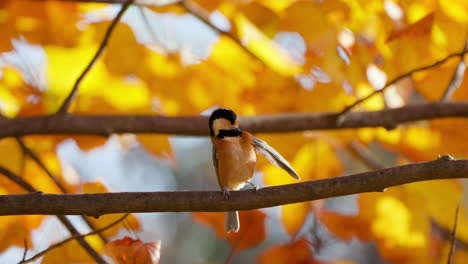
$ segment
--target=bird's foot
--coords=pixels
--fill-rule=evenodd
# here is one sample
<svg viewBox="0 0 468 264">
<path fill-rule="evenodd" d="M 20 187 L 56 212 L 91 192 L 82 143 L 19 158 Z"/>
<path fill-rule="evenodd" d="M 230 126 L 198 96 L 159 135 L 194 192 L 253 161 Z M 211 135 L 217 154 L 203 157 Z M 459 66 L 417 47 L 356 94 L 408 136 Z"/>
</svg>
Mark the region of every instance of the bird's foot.
<svg viewBox="0 0 468 264">
<path fill-rule="evenodd" d="M 253 190 L 254 188 L 256 192 L 257 191 L 261 188 L 259 186 L 249 181 L 246 182 L 251 185 L 253 188 Z"/>
<path fill-rule="evenodd" d="M 229 199 L 231 194 L 230 195 L 230 191 L 225 185 L 223 188 L 223 197 L 227 200 Z"/>
</svg>

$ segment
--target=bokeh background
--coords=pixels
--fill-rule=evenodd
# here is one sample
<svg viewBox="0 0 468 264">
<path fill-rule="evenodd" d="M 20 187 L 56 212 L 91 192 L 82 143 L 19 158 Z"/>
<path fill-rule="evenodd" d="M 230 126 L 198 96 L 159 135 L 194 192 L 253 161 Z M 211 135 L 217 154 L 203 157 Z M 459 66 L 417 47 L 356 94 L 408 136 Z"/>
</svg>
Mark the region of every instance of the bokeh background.
<svg viewBox="0 0 468 264">
<path fill-rule="evenodd" d="M 385 87 L 383 91 L 359 104 L 354 110 L 372 111 L 440 100 L 465 60 L 463 52 L 467 41 L 468 7 L 467 1 L 425 0 L 410 1 L 374 0 L 367 1 L 313 0 L 204 0 L 175 2 L 154 0 L 138 1 L 127 10 L 112 34 L 104 52 L 81 84 L 69 112 L 76 114 L 146 114 L 170 116 L 191 115 L 209 115 L 216 107 L 229 107 L 241 115 L 338 112 L 366 95 Z M 447 263 L 456 207 L 460 206 L 453 263 L 467 263 L 468 231 L 463 180 L 441 180 L 394 187 L 383 193 L 370 193 L 242 212 L 240 233 L 227 235 L 223 230 L 225 215 L 216 213 L 168 213 L 134 214 L 103 234 L 111 241 L 127 237 L 146 242 L 161 240 L 161 263 Z M 0 112 L 3 118 L 54 114 L 70 92 L 77 78 L 95 54 L 109 25 L 121 8 L 122 4 L 62 1 L 29 1 L 1 0 L 0 5 Z M 206 137 L 184 137 L 175 135 L 119 134 L 108 138 L 91 135 L 26 135 L 21 139 L 70 193 L 182 190 L 215 190 L 219 188 L 212 165 L 210 140 Z M 467 122 L 464 118 L 443 118 L 403 124 L 392 129 L 370 128 L 307 131 L 291 133 L 257 135 L 281 152 L 305 181 L 339 176 L 386 167 L 436 159 L 439 154 L 449 154 L 456 158 L 466 158 Z M 15 263 L 21 260 L 27 240 L 27 257 L 70 235 L 53 216 L 1 216 L 0 221 L 0 263 Z M 9 169 L 43 192 L 62 193 L 49 176 L 21 147 L 16 138 L 0 138 L 0 165 Z M 89 263 L 93 261 L 75 241 L 51 251 L 34 263 Z M 287 174 L 260 158 L 254 183 L 265 186 L 293 183 Z M 460 69 L 458 84 L 448 101 L 462 101 L 468 99 L 468 80 Z M 110 262 L 113 254 L 98 236 L 88 236 L 87 241 Z M 6 178 L 0 177 L 0 195 L 25 193 Z M 122 215 L 110 215 L 92 221 L 98 227 L 104 227 Z M 91 231 L 79 216 L 70 216 L 72 223 L 83 233 Z M 389 86 L 385 85 L 401 75 L 406 77 Z M 443 63 L 423 68 L 449 56 Z"/>
</svg>

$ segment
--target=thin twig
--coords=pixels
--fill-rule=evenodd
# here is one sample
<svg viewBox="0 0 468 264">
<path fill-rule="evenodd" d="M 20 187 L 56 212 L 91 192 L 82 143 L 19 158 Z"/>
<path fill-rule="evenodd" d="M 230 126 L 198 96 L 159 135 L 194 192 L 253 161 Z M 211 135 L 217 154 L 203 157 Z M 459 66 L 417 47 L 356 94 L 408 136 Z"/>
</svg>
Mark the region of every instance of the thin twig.
<svg viewBox="0 0 468 264">
<path fill-rule="evenodd" d="M 27 191 L 36 194 L 42 193 L 37 190 L 31 185 L 13 172 L 2 166 L 0 166 L 0 174 L 4 175 Z M 77 240 L 79 243 L 89 254 L 97 263 L 107 263 L 94 249 L 87 241 L 82 238 L 78 238 Z M 54 214 L 64 226 L 68 229 L 71 234 L 76 236 L 80 235 L 76 228 L 72 225 L 70 221 L 62 214 Z"/>
<path fill-rule="evenodd" d="M 106 47 L 112 33 L 121 18 L 130 5 L 134 0 L 128 0 L 122 7 L 118 14 L 113 20 L 109 26 L 101 43 L 99 47 L 94 56 L 88 64 L 84 70 L 77 79 L 71 91 L 57 112 L 59 114 L 66 114 L 72 102 L 78 91 L 79 86 L 84 78 L 91 69 Z"/>
<path fill-rule="evenodd" d="M 148 34 L 150 35 L 152 43 L 153 42 L 158 42 L 158 38 L 154 30 L 153 29 L 144 9 L 144 7 L 140 6 L 138 6 L 138 9 L 141 16 L 144 24 L 147 29 Z"/>
<path fill-rule="evenodd" d="M 64 194 L 68 193 L 65 187 L 60 181 L 57 176 L 54 175 L 41 160 L 36 153 L 25 144 L 21 137 L 16 137 L 16 140 L 19 145 L 25 154 L 32 158 L 35 163 L 42 169 L 55 184 Z M 80 216 L 83 220 L 92 230 L 96 230 L 96 228 L 92 222 L 85 216 Z M 102 241 L 106 243 L 107 242 L 107 238 L 100 233 L 98 233 L 99 238 L 100 237 Z"/>
<path fill-rule="evenodd" d="M 456 242 L 456 236 L 458 220 L 460 204 L 458 204 L 455 213 L 455 217 L 452 231 L 451 236 L 451 241 L 450 248 L 447 261 L 448 264 L 451 264 L 452 262 L 453 255 L 456 249 L 456 245 L 455 240 Z"/>
<path fill-rule="evenodd" d="M 362 145 L 363 144 L 356 140 L 353 140 L 347 147 L 348 151 L 349 151 L 358 158 L 369 168 L 373 170 L 380 170 L 385 168 L 385 167 L 381 162 L 374 158 L 373 154 L 369 151 L 369 149 Z"/>
<path fill-rule="evenodd" d="M 58 0 L 56 1 L 67 2 L 75 2 L 94 3 L 99 3 L 118 4 L 124 4 L 128 2 L 128 0 Z M 153 0 L 134 0 L 133 4 L 135 5 L 148 6 L 164 6 L 167 4 L 161 4 L 161 1 L 157 1 Z M 42 1 L 40 2 L 51 1 L 49 0 L 33 0 L 36 1 Z M 162 2 L 166 2 L 164 1 L 162 1 Z"/>
<path fill-rule="evenodd" d="M 382 88 L 371 93 L 355 102 L 342 110 L 337 120 L 338 125 L 343 122 L 348 112 L 358 105 L 367 100 L 375 95 L 384 91 L 389 87 L 403 79 L 409 77 L 415 73 L 429 69 L 437 66 L 444 63 L 448 60 L 454 57 L 461 57 L 465 55 L 468 51 L 468 50 L 464 50 L 461 52 L 453 53 L 448 55 L 442 59 L 439 60 L 431 64 L 416 68 L 410 71 L 398 76 L 389 82 Z"/>
<path fill-rule="evenodd" d="M 17 142 L 22 150 L 26 154 L 42 169 L 55 184 L 61 191 L 63 193 L 67 193 L 66 189 L 56 176 L 51 173 L 51 172 L 34 152 L 28 147 L 26 145 L 22 139 L 21 137 L 15 137 Z"/>
<path fill-rule="evenodd" d="M 266 65 L 264 61 L 255 54 L 244 45 L 243 44 L 232 31 L 224 31 L 220 29 L 214 25 L 210 22 L 210 15 L 207 10 L 200 6 L 192 0 L 181 0 L 179 3 L 181 7 L 183 7 L 186 11 L 190 13 L 199 19 L 205 24 L 217 32 L 221 34 L 226 36 L 233 41 L 242 49 L 248 54 L 260 62 L 264 65 Z"/>
<path fill-rule="evenodd" d="M 90 232 L 86 234 L 82 234 L 77 236 L 72 236 L 60 242 L 54 244 L 50 246 L 46 249 L 25 260 L 24 258 L 18 264 L 24 263 L 28 263 L 42 256 L 52 250 L 65 244 L 74 239 L 83 238 L 91 235 L 98 234 L 116 225 L 125 219 L 129 214 L 130 213 L 127 213 L 117 220 L 106 226 L 97 230 Z"/>
<path fill-rule="evenodd" d="M 27 239 L 25 237 L 24 242 L 24 249 L 22 259 L 21 261 L 24 261 L 26 257 L 28 249 Z"/>
<path fill-rule="evenodd" d="M 451 80 L 448 86 L 440 100 L 443 101 L 447 101 L 451 99 L 451 97 L 455 90 L 459 88 L 463 80 L 466 68 L 465 60 L 463 56 L 460 56 L 460 61 L 457 66 L 455 70 Z M 464 51 L 468 50 L 468 37 L 466 40 L 462 51 Z"/>
</svg>

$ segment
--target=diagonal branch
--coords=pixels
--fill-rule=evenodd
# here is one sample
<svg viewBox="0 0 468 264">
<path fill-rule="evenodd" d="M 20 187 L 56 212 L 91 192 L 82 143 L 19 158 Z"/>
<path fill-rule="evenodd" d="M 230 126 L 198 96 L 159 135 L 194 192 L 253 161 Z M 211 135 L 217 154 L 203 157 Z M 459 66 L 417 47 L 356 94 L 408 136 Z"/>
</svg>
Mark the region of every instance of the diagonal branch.
<svg viewBox="0 0 468 264">
<path fill-rule="evenodd" d="M 172 117 L 149 115 L 69 115 L 56 115 L 25 117 L 20 117 L 12 119 L 0 119 L 0 138 L 15 136 L 31 135 L 76 134 L 90 134 L 106 136 L 115 133 L 141 133 L 191 135 L 203 136 L 208 135 L 208 117 L 204 116 L 184 117 Z M 409 105 L 404 107 L 365 112 L 350 112 L 342 124 L 338 125 L 336 121 L 341 114 L 337 112 L 309 113 L 263 115 L 248 117 L 241 117 L 241 128 L 254 133 L 271 133 L 290 132 L 311 130 L 339 129 L 373 127 L 383 127 L 391 129 L 402 123 L 439 118 L 460 117 L 468 117 L 468 102 L 436 102 L 421 104 Z"/>
<path fill-rule="evenodd" d="M 93 3 L 98 3 L 117 4 L 125 4 L 129 1 L 127 0 L 58 0 L 56 1 L 67 2 L 74 2 Z M 134 0 L 133 3 L 134 5 L 155 6 L 161 6 L 161 4 L 159 1 L 151 0 Z M 34 0 L 36 1 L 40 1 L 44 2 L 47 1 L 51 1 L 49 0 Z"/>
<path fill-rule="evenodd" d="M 179 3 L 187 12 L 192 14 L 209 27 L 215 31 L 226 36 L 233 41 L 242 49 L 253 58 L 254 58 L 265 65 L 264 61 L 260 58 L 244 45 L 242 43 L 231 31 L 224 31 L 212 24 L 210 20 L 210 14 L 204 8 L 200 6 L 192 0 L 181 0 Z"/>
<path fill-rule="evenodd" d="M 77 79 L 71 91 L 57 112 L 59 114 L 66 114 L 72 102 L 78 91 L 78 89 L 82 81 L 91 69 L 106 47 L 112 33 L 121 18 L 130 5 L 134 0 L 127 0 L 117 15 L 114 19 L 109 26 L 101 43 L 99 47 L 94 56 L 88 64 L 84 70 Z"/>
<path fill-rule="evenodd" d="M 65 244 L 73 240 L 73 239 L 84 238 L 91 235 L 98 234 L 116 225 L 125 219 L 129 214 L 125 214 L 117 220 L 108 225 L 104 227 L 88 233 L 87 234 L 83 234 L 76 236 L 72 236 L 60 242 L 54 244 L 43 250 L 31 257 L 27 259 L 23 258 L 24 259 L 17 264 L 25 263 L 28 263 L 35 260 L 40 257 L 44 255 L 52 250 Z"/>
<path fill-rule="evenodd" d="M 17 137 L 16 136 L 16 140 L 18 144 L 24 153 L 28 155 L 48 176 L 63 193 L 67 193 L 66 189 L 65 188 L 61 183 L 57 177 L 50 172 L 45 165 L 35 153 L 28 147 L 26 145 L 22 139 L 23 138 Z"/>
<path fill-rule="evenodd" d="M 29 192 L 38 194 L 42 192 L 37 191 L 34 187 L 25 181 L 14 173 L 4 167 L 0 166 L 0 174 L 4 175 L 11 180 L 16 183 L 24 189 Z M 89 254 L 97 263 L 107 263 L 94 249 L 85 239 L 80 237 L 76 239 L 79 243 Z M 72 224 L 63 214 L 55 214 L 59 220 L 69 231 L 73 236 L 79 236 L 80 234 L 76 228 Z M 0 203 L 2 206 L 7 204 Z M 4 196 L 9 196 L 8 194 Z"/>
<path fill-rule="evenodd" d="M 459 88 L 463 80 L 464 74 L 465 74 L 466 66 L 464 56 L 460 56 L 460 61 L 457 66 L 450 82 L 441 99 L 439 100 L 444 101 L 449 101 L 454 91 Z M 467 40 L 466 40 L 462 51 L 464 51 L 468 50 L 468 37 Z"/>
<path fill-rule="evenodd" d="M 194 191 L 105 193 L 87 194 L 70 194 L 66 195 L 37 193 L 31 194 L 0 196 L 0 215 L 14 215 L 31 214 L 48 215 L 52 214 L 87 215 L 98 217 L 105 214 L 136 212 L 187 212 L 206 211 L 213 212 L 224 211 L 247 210 L 315 200 L 346 195 L 368 192 L 379 192 L 389 187 L 420 181 L 444 179 L 466 178 L 468 174 L 468 160 L 455 160 L 447 155 L 436 160 L 388 168 L 380 170 L 350 175 L 286 185 L 262 188 L 257 191 L 252 190 L 232 191 L 229 200 L 225 200 L 221 191 Z"/>
<path fill-rule="evenodd" d="M 380 170 L 385 168 L 385 166 L 378 160 L 375 157 L 371 151 L 356 139 L 349 144 L 346 147 L 347 150 L 356 157 L 360 159 L 369 169 L 374 170 Z"/>
<path fill-rule="evenodd" d="M 453 226 L 451 234 L 451 240 L 449 252 L 447 262 L 449 264 L 451 264 L 453 260 L 453 255 L 456 249 L 456 236 L 459 213 L 460 205 L 459 203 L 458 205 L 455 212 L 455 217 Z"/>
<path fill-rule="evenodd" d="M 64 194 L 68 193 L 65 187 L 60 181 L 57 176 L 54 175 L 47 167 L 33 150 L 28 147 L 20 137 L 16 137 L 16 140 L 19 145 L 23 151 L 25 153 L 42 169 L 55 184 Z M 92 229 L 90 230 L 96 230 L 96 228 L 92 222 L 87 218 L 85 216 L 81 216 L 81 217 L 86 224 Z M 100 233 L 98 233 L 98 235 L 101 239 L 103 242 L 107 242 L 107 238 L 105 237 Z"/>
<path fill-rule="evenodd" d="M 409 77 L 415 73 L 429 69 L 435 67 L 444 63 L 448 60 L 454 57 L 459 57 L 463 58 L 463 57 L 468 51 L 468 50 L 463 50 L 462 52 L 452 53 L 441 59 L 431 64 L 416 68 L 410 71 L 398 76 L 392 80 L 387 83 L 384 87 L 371 93 L 364 97 L 354 102 L 354 103 L 343 109 L 338 120 L 338 124 L 339 123 L 343 122 L 347 113 L 351 111 L 353 108 L 372 97 L 377 94 L 382 92 L 392 85 L 397 83 L 401 80 L 405 78 Z"/>
</svg>

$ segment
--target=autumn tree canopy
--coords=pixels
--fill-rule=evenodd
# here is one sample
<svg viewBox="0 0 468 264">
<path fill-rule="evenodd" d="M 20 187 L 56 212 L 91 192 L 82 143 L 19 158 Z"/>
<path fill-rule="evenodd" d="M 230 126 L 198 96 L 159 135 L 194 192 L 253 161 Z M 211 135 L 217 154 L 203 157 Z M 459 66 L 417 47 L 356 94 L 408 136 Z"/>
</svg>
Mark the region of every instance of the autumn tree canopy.
<svg viewBox="0 0 468 264">
<path fill-rule="evenodd" d="M 468 2 L 461 0 L 363 0 L 185 0 L 177 1 L 143 0 L 2 0 L 0 8 L 0 263 L 160 263 L 202 263 L 466 263 L 468 259 L 468 204 L 463 195 L 468 171 L 468 132 L 468 78 L 465 74 L 468 39 Z M 302 178 L 299 184 L 262 158 L 257 165 L 256 180 L 264 189 L 233 192 L 230 200 L 223 199 L 212 167 L 207 116 L 215 107 L 229 107 L 241 115 L 241 128 L 256 134 L 280 152 Z M 225 233 L 223 211 L 240 210 L 242 226 L 239 233 Z M 173 214 L 131 214 L 144 212 L 180 212 Z M 107 157 L 114 156 L 101 163 L 91 162 L 97 157 Z"/>
</svg>

